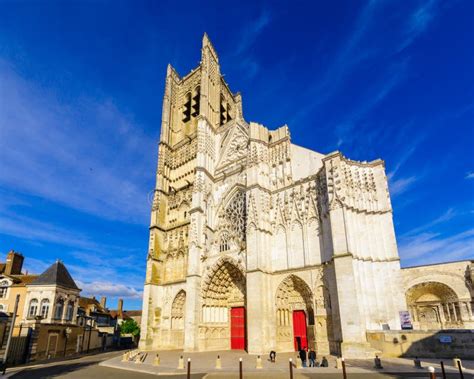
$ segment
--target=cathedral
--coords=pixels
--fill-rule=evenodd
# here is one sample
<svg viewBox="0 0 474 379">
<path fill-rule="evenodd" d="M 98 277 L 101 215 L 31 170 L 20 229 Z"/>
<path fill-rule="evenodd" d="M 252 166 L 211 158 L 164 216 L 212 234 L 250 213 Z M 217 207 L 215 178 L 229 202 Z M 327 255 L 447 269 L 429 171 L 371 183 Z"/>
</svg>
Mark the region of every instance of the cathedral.
<svg viewBox="0 0 474 379">
<path fill-rule="evenodd" d="M 389 190 L 383 161 L 359 162 L 348 159 L 339 152 L 321 154 L 292 143 L 289 129 L 286 125 L 274 130 L 244 119 L 241 94 L 232 92 L 221 74 L 218 56 L 208 37 L 204 34 L 200 65 L 182 78 L 170 65 L 167 69 L 155 189 L 152 207 L 140 347 L 145 350 L 178 349 L 197 351 L 244 349 L 250 353 L 266 354 L 270 351 L 294 351 L 304 347 L 316 348 L 319 354 L 339 354 L 348 357 L 374 356 L 367 335 L 368 331 L 402 330 L 401 313 L 410 316 L 403 321 L 420 328 L 426 320 L 420 316 L 428 300 L 427 314 L 440 329 L 450 320 L 450 327 L 474 327 L 472 307 L 472 260 L 453 269 L 459 277 L 459 289 L 446 298 L 445 283 L 434 284 L 436 275 L 422 270 L 407 275 L 401 267 L 394 230 Z M 466 263 L 471 279 L 465 275 Z"/>
</svg>

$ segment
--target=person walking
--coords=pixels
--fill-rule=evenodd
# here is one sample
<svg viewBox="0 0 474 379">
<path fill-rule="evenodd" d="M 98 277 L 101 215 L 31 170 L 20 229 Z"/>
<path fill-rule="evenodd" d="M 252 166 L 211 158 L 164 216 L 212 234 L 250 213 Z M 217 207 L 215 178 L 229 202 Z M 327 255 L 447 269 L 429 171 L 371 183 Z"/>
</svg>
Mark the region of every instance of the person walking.
<svg viewBox="0 0 474 379">
<path fill-rule="evenodd" d="M 309 367 L 316 367 L 316 352 L 311 348 L 308 355 L 309 361 Z"/>
<path fill-rule="evenodd" d="M 299 351 L 299 355 L 302 362 L 302 367 L 307 367 L 306 365 L 307 357 L 307 353 L 305 349 L 303 348 Z"/>
<path fill-rule="evenodd" d="M 276 352 L 272 350 L 270 353 L 270 361 L 274 363 L 276 358 Z"/>
</svg>

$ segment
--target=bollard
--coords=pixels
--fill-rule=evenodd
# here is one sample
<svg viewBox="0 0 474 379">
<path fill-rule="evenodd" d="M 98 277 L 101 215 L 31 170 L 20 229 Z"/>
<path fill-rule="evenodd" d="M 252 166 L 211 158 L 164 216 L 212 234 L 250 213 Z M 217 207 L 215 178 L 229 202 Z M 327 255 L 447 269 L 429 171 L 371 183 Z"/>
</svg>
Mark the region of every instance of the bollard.
<svg viewBox="0 0 474 379">
<path fill-rule="evenodd" d="M 430 366 L 429 365 L 428 370 L 430 374 L 430 379 L 436 379 L 436 376 L 434 367 Z"/>
<path fill-rule="evenodd" d="M 379 369 L 383 369 L 382 362 L 381 364 L 381 360 L 376 354 L 376 357 L 374 359 L 374 368 Z"/>
<path fill-rule="evenodd" d="M 256 361 L 256 369 L 261 369 L 263 368 L 262 364 L 262 360 L 260 356 L 261 355 L 258 355 Z"/>
<path fill-rule="evenodd" d="M 216 361 L 216 363 L 215 368 L 218 369 L 222 369 L 221 360 L 219 355 L 218 354 Z"/>
<path fill-rule="evenodd" d="M 342 367 L 342 358 L 338 357 L 337 359 L 336 357 L 336 369 L 341 369 Z"/>
<path fill-rule="evenodd" d="M 243 371 L 242 362 L 242 358 L 239 358 L 239 379 L 243 379 Z"/>
<path fill-rule="evenodd" d="M 187 363 L 187 379 L 190 379 L 191 377 L 191 360 L 192 359 L 188 358 Z"/>
<path fill-rule="evenodd" d="M 446 379 L 446 374 L 444 366 L 444 362 L 442 360 L 440 363 L 441 366 L 442 374 L 443 379 Z"/>
<path fill-rule="evenodd" d="M 302 367 L 302 362 L 301 360 L 297 355 L 296 360 L 296 369 L 301 369 Z"/>
<path fill-rule="evenodd" d="M 289 358 L 289 365 L 290 379 L 293 379 L 293 365 L 292 358 Z"/>
<path fill-rule="evenodd" d="M 123 354 L 122 358 L 122 362 L 124 362 L 128 361 L 128 354 L 127 352 Z"/>
<path fill-rule="evenodd" d="M 176 368 L 180 369 L 184 369 L 184 361 L 183 356 L 180 356 L 178 363 L 178 367 Z"/>
<path fill-rule="evenodd" d="M 345 362 L 344 358 L 341 358 L 342 367 L 343 373 L 343 379 L 347 379 L 347 375 L 346 370 Z"/>
<path fill-rule="evenodd" d="M 460 359 L 455 359 L 453 360 L 457 362 L 457 366 L 459 370 L 460 378 L 460 379 L 464 379 L 463 370 L 462 371 L 463 366 L 462 368 L 462 363 Z"/>
<path fill-rule="evenodd" d="M 137 354 L 135 357 L 135 364 L 141 364 L 142 362 L 140 354 Z"/>
<path fill-rule="evenodd" d="M 160 358 L 159 354 L 156 354 L 156 356 L 153 362 L 153 365 L 158 366 L 160 366 Z"/>
<path fill-rule="evenodd" d="M 414 367 L 420 369 L 422 369 L 421 360 L 417 357 L 415 357 L 414 362 Z"/>
</svg>

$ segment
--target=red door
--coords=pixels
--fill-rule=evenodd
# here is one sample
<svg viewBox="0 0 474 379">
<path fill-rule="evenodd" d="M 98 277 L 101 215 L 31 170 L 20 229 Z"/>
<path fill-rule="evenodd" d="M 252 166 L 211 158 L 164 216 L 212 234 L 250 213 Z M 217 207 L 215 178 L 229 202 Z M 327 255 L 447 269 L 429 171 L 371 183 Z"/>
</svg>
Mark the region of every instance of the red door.
<svg viewBox="0 0 474 379">
<path fill-rule="evenodd" d="M 307 342 L 306 317 L 304 310 L 293 311 L 293 326 L 294 340 L 295 352 L 302 348 L 307 348 L 308 346 Z"/>
<path fill-rule="evenodd" d="M 245 307 L 236 307 L 231 309 L 231 349 L 245 349 Z"/>
</svg>

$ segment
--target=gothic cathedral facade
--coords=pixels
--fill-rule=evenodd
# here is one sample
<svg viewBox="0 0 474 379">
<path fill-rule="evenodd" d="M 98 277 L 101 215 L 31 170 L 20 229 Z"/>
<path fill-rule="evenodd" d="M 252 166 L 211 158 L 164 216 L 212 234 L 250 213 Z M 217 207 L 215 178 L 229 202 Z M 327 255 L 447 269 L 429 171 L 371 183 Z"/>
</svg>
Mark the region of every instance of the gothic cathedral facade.
<svg viewBox="0 0 474 379">
<path fill-rule="evenodd" d="M 361 162 L 349 160 L 338 152 L 325 155 L 292 144 L 288 126 L 271 131 L 261 124 L 244 121 L 241 94 L 233 93 L 221 75 L 218 57 L 208 37 L 204 34 L 201 63 L 182 79 L 170 65 L 167 70 L 155 190 L 152 208 L 140 349 L 182 349 L 189 351 L 245 349 L 250 353 L 265 354 L 271 351 L 292 351 L 305 346 L 316 348 L 322 354 L 342 354 L 347 357 L 365 357 L 371 350 L 366 337 L 366 330 L 401 329 L 399 312 L 407 309 L 393 224 L 391 204 L 383 161 Z"/>
</svg>

